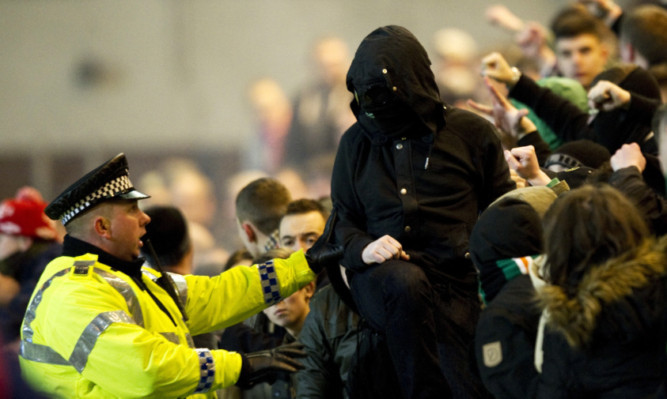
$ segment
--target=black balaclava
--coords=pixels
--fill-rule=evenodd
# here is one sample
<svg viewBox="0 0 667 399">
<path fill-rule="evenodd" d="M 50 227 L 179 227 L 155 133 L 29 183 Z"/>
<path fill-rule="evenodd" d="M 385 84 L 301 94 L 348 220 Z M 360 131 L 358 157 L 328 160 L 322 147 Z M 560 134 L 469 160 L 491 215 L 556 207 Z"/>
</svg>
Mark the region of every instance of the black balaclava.
<svg viewBox="0 0 667 399">
<path fill-rule="evenodd" d="M 364 39 L 357 50 L 347 75 L 347 87 L 355 96 L 351 108 L 365 132 L 375 141 L 384 142 L 388 138 L 423 136 L 434 133 L 445 124 L 438 90 L 426 51 L 413 34 L 403 27 L 392 25 L 376 29 Z"/>
</svg>

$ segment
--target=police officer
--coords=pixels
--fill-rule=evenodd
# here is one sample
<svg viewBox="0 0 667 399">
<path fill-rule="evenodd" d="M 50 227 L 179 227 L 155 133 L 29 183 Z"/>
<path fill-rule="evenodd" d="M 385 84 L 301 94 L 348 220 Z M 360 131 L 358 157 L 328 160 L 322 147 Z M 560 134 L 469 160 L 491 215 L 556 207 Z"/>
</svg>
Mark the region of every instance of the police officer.
<svg viewBox="0 0 667 399">
<path fill-rule="evenodd" d="M 222 328 L 240 321 L 291 294 L 315 278 L 301 250 L 286 259 L 277 259 L 250 267 L 234 268 L 216 277 L 169 275 L 145 266 L 139 255 L 149 218 L 138 206 L 138 201 L 149 197 L 133 188 L 130 181 L 127 161 L 124 154 L 120 154 L 87 174 L 64 191 L 44 210 L 51 219 L 60 219 L 67 229 L 62 255 L 49 263 L 39 281 L 25 315 L 21 335 L 20 362 L 23 374 L 33 387 L 59 397 L 142 397 L 184 397 L 197 394 L 215 398 L 215 390 L 235 384 L 246 387 L 272 378 L 276 372 L 294 372 L 301 364 L 293 358 L 304 355 L 299 347 L 287 347 L 245 355 L 233 352 L 194 347 L 191 336 Z"/>
</svg>

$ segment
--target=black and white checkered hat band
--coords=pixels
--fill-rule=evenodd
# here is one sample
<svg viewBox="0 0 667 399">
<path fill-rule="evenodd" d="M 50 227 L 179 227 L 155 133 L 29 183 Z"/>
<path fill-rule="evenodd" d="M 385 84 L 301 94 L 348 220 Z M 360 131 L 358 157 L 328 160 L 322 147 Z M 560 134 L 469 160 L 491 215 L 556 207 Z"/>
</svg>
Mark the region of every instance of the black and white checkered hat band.
<svg viewBox="0 0 667 399">
<path fill-rule="evenodd" d="M 62 223 L 66 224 L 73 218 L 82 212 L 96 204 L 102 199 L 108 198 L 112 198 L 116 196 L 127 192 L 133 188 L 133 187 L 128 175 L 124 175 L 108 182 L 106 184 L 95 191 L 89 194 L 84 198 L 80 200 L 61 216 Z"/>
</svg>

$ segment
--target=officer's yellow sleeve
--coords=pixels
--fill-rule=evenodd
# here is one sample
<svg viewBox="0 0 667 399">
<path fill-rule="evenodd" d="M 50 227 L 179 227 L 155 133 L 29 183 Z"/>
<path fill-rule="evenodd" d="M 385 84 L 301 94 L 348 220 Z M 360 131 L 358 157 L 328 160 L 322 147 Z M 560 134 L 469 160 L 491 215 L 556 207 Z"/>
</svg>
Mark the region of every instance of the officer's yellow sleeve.
<svg viewBox="0 0 667 399">
<path fill-rule="evenodd" d="M 297 251 L 286 259 L 276 259 L 262 264 L 250 266 L 237 266 L 214 277 L 196 276 L 186 276 L 187 287 L 179 292 L 186 305 L 186 312 L 189 318 L 188 325 L 193 335 L 226 327 L 240 322 L 293 293 L 315 278 L 316 276 L 309 267 L 302 251 Z"/>
</svg>

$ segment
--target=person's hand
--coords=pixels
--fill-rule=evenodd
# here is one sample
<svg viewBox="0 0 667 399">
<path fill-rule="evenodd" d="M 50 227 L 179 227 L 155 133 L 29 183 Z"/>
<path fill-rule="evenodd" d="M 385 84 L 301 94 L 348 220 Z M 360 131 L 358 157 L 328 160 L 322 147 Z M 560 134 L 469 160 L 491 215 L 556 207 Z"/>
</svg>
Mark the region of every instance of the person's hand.
<svg viewBox="0 0 667 399">
<path fill-rule="evenodd" d="M 556 60 L 555 54 L 548 43 L 550 33 L 545 27 L 537 22 L 530 21 L 526 23 L 524 27 L 516 36 L 516 43 L 520 48 L 523 55 L 527 58 L 536 62 L 539 67 L 540 71 L 544 72 L 551 69 L 555 66 Z"/>
<path fill-rule="evenodd" d="M 527 180 L 532 186 L 539 186 L 546 185 L 552 180 L 540 169 L 535 150 L 533 146 L 529 145 L 530 146 L 517 147 L 504 151 L 504 155 L 510 169 L 515 171 L 521 177 Z"/>
<path fill-rule="evenodd" d="M 636 167 L 641 172 L 643 172 L 646 166 L 646 160 L 642 153 L 638 143 L 630 143 L 628 144 L 623 144 L 621 148 L 618 149 L 610 159 L 611 166 L 614 171 L 632 166 Z"/>
<path fill-rule="evenodd" d="M 409 255 L 403 251 L 401 244 L 394 238 L 388 235 L 385 235 L 367 245 L 362 252 L 362 259 L 365 264 L 381 263 L 390 259 L 398 259 L 409 260 Z"/>
<path fill-rule="evenodd" d="M 242 355 L 243 359 L 242 367 L 240 375 L 236 385 L 243 389 L 247 389 L 261 382 L 275 382 L 276 378 L 282 374 L 293 373 L 305 367 L 296 359 L 305 357 L 307 354 L 303 350 L 304 344 L 297 342 L 284 345 L 268 350 L 260 351 Z"/>
<path fill-rule="evenodd" d="M 490 24 L 498 26 L 511 32 L 520 32 L 524 27 L 524 22 L 517 16 L 513 13 L 505 6 L 501 4 L 495 4 L 486 8 L 485 17 Z"/>
<path fill-rule="evenodd" d="M 516 81 L 515 73 L 506 60 L 499 52 L 493 52 L 483 58 L 481 64 L 482 71 L 481 72 L 483 76 L 486 76 L 507 85 L 513 85 Z"/>
<path fill-rule="evenodd" d="M 606 25 L 611 27 L 613 24 L 623 12 L 621 7 L 612 0 L 578 0 L 578 2 L 586 7 L 591 14 L 604 21 Z"/>
<path fill-rule="evenodd" d="M 518 174 L 514 169 L 509 169 L 510 175 L 511 180 L 515 182 L 517 190 L 519 188 L 524 188 L 529 185 L 528 184 L 526 180 L 520 176 Z"/>
<path fill-rule="evenodd" d="M 527 118 L 523 118 L 530 112 L 526 109 L 519 110 L 511 104 L 505 95 L 501 94 L 499 90 L 493 85 L 488 77 L 484 77 L 484 81 L 491 95 L 493 106 L 486 106 L 471 100 L 468 101 L 468 105 L 479 112 L 487 115 L 493 117 L 495 124 L 503 133 L 507 134 L 512 138 L 514 142 L 529 133 L 536 131 L 534 123 Z"/>
<path fill-rule="evenodd" d="M 629 106 L 631 98 L 631 93 L 608 81 L 603 80 L 596 83 L 588 92 L 588 103 L 591 110 L 611 111 L 617 108 Z"/>
</svg>

